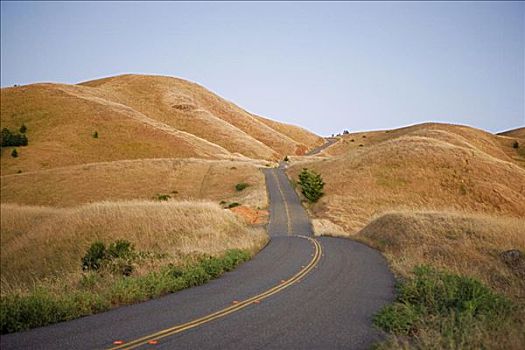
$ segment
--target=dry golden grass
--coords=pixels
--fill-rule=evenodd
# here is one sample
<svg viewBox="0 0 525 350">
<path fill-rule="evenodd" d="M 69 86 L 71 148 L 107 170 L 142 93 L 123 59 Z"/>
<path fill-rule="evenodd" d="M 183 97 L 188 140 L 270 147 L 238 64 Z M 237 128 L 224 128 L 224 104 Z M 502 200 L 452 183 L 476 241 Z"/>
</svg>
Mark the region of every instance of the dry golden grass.
<svg viewBox="0 0 525 350">
<path fill-rule="evenodd" d="M 523 330 L 523 320 L 525 316 L 525 261 L 522 256 L 525 252 L 525 219 L 454 212 L 392 211 L 378 216 L 373 220 L 354 237 L 382 251 L 397 274 L 403 277 L 412 277 L 412 270 L 419 265 L 425 265 L 457 274 L 476 278 L 496 291 L 505 295 L 513 300 L 517 306 L 510 319 L 496 331 L 487 326 L 470 327 L 467 334 L 452 335 L 440 328 L 439 323 L 445 328 L 458 321 L 454 317 L 434 316 L 425 315 L 427 321 L 433 319 L 439 326 L 427 327 L 418 330 L 417 335 L 411 338 L 393 336 L 379 348 L 384 349 L 440 348 L 453 349 L 522 349 L 525 342 L 525 334 Z M 510 250 L 521 250 L 521 260 L 509 262 L 504 260 L 502 253 Z M 463 343 L 456 339 L 463 339 Z"/>
<path fill-rule="evenodd" d="M 502 135 L 504 136 L 518 138 L 525 139 L 525 127 L 520 127 L 522 128 L 518 128 L 499 133 L 498 135 Z"/>
<path fill-rule="evenodd" d="M 267 123 L 198 85 L 177 78 L 133 75 L 125 75 L 76 85 L 54 84 L 48 83 L 1 89 L 1 126 L 16 130 L 24 123 L 28 129 L 29 147 L 19 147 L 19 158 L 10 157 L 11 148 L 2 148 L 1 166 L 2 174 L 32 171 L 94 162 L 148 158 L 182 158 L 191 157 L 209 159 L 250 158 L 276 160 L 287 154 L 306 149 L 323 139 L 296 127 L 272 122 Z M 91 136 L 96 130 L 99 136 L 98 140 Z M 278 126 L 279 131 L 268 125 Z"/>
<path fill-rule="evenodd" d="M 1 204 L 1 247 L 2 293 L 7 293 L 17 288 L 30 288 L 32 283 L 38 283 L 48 279 L 73 280 L 81 274 L 80 259 L 92 242 L 99 240 L 108 243 L 122 238 L 132 242 L 138 250 L 168 254 L 168 260 L 162 263 L 172 262 L 176 263 L 181 259 L 193 254 L 204 253 L 214 255 L 224 253 L 227 249 L 238 248 L 256 252 L 267 242 L 267 236 L 263 229 L 249 228 L 231 212 L 209 202 L 163 202 L 130 201 L 126 202 L 103 202 L 65 209 Z"/>
<path fill-rule="evenodd" d="M 1 203 L 15 203 L 29 205 L 60 206 L 73 206 L 90 202 L 139 199 L 151 200 L 158 194 L 167 194 L 173 199 L 204 199 L 214 201 L 238 202 L 254 208 L 265 208 L 267 204 L 264 176 L 258 167 L 265 163 L 253 161 L 240 161 L 189 159 L 140 159 L 109 162 L 93 163 L 26 173 L 1 176 Z M 235 190 L 235 185 L 242 182 L 251 185 L 239 192 Z"/>
<path fill-rule="evenodd" d="M 483 149 L 491 151 L 492 155 L 473 145 L 481 142 L 478 138 L 475 143 L 460 135 L 431 128 L 426 131 L 422 126 L 416 134 L 401 136 L 349 150 L 340 155 L 329 158 L 302 159 L 295 161 L 292 157 L 292 165 L 288 171 L 292 178 L 296 178 L 299 171 L 304 167 L 310 168 L 320 173 L 326 183 L 325 190 L 326 195 L 310 209 L 314 217 L 329 220 L 341 227 L 350 234 L 354 234 L 366 225 L 376 213 L 403 208 L 417 210 L 458 210 L 469 212 L 520 217 L 525 217 L 525 170 L 510 159 L 499 147 L 497 142 L 483 145 Z M 467 134 L 463 126 L 460 133 Z"/>
<path fill-rule="evenodd" d="M 384 213 L 373 220 L 355 236 L 376 247 L 385 254 L 394 270 L 402 276 L 408 276 L 415 266 L 424 264 L 456 273 L 475 277 L 500 292 L 525 303 L 525 265 L 512 267 L 505 264 L 500 255 L 504 251 L 518 249 L 525 253 L 525 218 L 515 218 L 448 212 L 393 211 Z"/>
<path fill-rule="evenodd" d="M 356 150 L 362 147 L 366 147 L 376 145 L 382 142 L 401 137 L 415 137 L 420 136 L 440 140 L 458 146 L 478 150 L 499 159 L 507 161 L 514 161 L 521 166 L 525 166 L 525 154 L 523 154 L 525 147 L 520 150 L 512 147 L 513 141 L 520 139 L 525 146 L 525 137 L 522 132 L 518 129 L 511 131 L 507 134 L 494 135 L 484 131 L 466 126 L 437 123 L 425 123 L 392 130 L 352 133 L 347 135 L 343 135 L 338 142 L 325 150 L 320 154 L 327 156 L 340 156 Z"/>
<path fill-rule="evenodd" d="M 316 135 L 305 129 L 300 127 L 282 123 L 264 118 L 259 116 L 255 116 L 258 120 L 262 122 L 272 128 L 296 141 L 298 145 L 295 152 L 290 154 L 297 155 L 303 155 L 308 150 L 314 148 L 323 144 L 325 140 L 317 135 Z M 303 144 L 304 146 L 300 145 Z"/>
<path fill-rule="evenodd" d="M 29 147 L 18 147 L 19 158 L 10 158 L 10 149 L 2 148 L 1 167 L 3 175 L 23 171 L 30 171 L 100 161 L 147 158 L 174 157 L 218 158 L 232 156 L 228 151 L 214 144 L 190 134 L 180 131 L 146 116 L 126 106 L 120 105 L 95 97 L 84 87 L 53 84 L 38 84 L 20 87 L 1 89 L 1 118 L 2 126 L 17 130 L 23 122 L 28 128 Z M 96 130 L 100 137 L 96 139 L 91 136 Z"/>
<path fill-rule="evenodd" d="M 185 131 L 217 144 L 232 152 L 238 152 L 252 158 L 279 159 L 286 154 L 294 154 L 299 150 L 309 148 L 317 143 L 322 142 L 321 138 L 303 129 L 259 118 L 251 114 L 232 103 L 223 99 L 197 84 L 176 78 L 157 76 L 131 75 L 123 75 L 83 83 L 80 85 L 94 88 L 104 97 L 131 107 L 136 110 L 181 130 Z"/>
</svg>

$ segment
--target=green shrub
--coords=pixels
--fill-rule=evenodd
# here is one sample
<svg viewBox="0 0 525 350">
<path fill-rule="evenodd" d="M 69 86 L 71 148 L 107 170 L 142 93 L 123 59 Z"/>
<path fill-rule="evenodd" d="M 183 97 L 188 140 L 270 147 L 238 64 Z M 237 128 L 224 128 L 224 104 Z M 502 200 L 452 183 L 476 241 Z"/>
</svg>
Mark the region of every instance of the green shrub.
<svg viewBox="0 0 525 350">
<path fill-rule="evenodd" d="M 202 284 L 232 269 L 239 264 L 249 259 L 249 253 L 238 249 L 227 250 L 223 257 L 204 257 L 192 264 L 184 267 L 169 265 L 164 267 L 159 271 L 153 271 L 143 276 L 119 277 L 110 284 L 106 284 L 103 275 L 95 272 L 85 273 L 79 283 L 79 290 L 74 291 L 66 290 L 61 294 L 54 294 L 43 288 L 36 288 L 27 295 L 13 294 L 2 296 L 0 300 L 0 326 L 2 334 L 34 328 L 107 310 L 113 306 L 145 300 L 185 288 Z M 95 266 L 102 261 L 107 261 L 108 251 L 113 247 L 112 256 L 118 256 L 117 260 L 133 252 L 133 246 L 127 241 L 118 241 L 110 245 L 107 250 L 102 242 L 94 242 L 83 259 Z"/>
<path fill-rule="evenodd" d="M 238 249 L 232 249 L 227 251 L 226 255 L 222 258 L 223 263 L 223 267 L 225 271 L 230 271 L 238 265 L 248 260 L 250 256 L 248 252 Z"/>
<path fill-rule="evenodd" d="M 237 191 L 241 191 L 248 187 L 249 185 L 249 184 L 242 182 L 243 183 L 239 183 L 235 185 L 236 192 Z"/>
<path fill-rule="evenodd" d="M 289 159 L 287 155 L 284 157 L 284 161 L 287 162 L 289 161 Z"/>
<path fill-rule="evenodd" d="M 512 145 L 512 146 L 514 149 L 518 149 L 519 147 L 519 143 L 518 141 L 514 141 Z"/>
<path fill-rule="evenodd" d="M 237 202 L 233 202 L 231 203 L 226 207 L 229 208 L 233 208 L 241 205 L 241 204 Z"/>
<path fill-rule="evenodd" d="M 320 175 L 313 171 L 304 168 L 299 175 L 299 179 L 298 184 L 301 186 L 303 195 L 306 197 L 309 202 L 317 202 L 318 200 L 323 194 L 324 183 Z"/>
<path fill-rule="evenodd" d="M 224 271 L 224 262 L 221 260 L 217 258 L 213 257 L 209 257 L 203 260 L 202 259 L 201 265 L 207 274 L 214 278 L 221 275 Z"/>
<path fill-rule="evenodd" d="M 195 286 L 203 284 L 209 280 L 211 276 L 207 274 L 205 269 L 199 263 L 199 265 L 188 267 L 183 274 L 182 279 L 186 282 L 186 286 L 189 287 Z"/>
<path fill-rule="evenodd" d="M 94 131 L 92 135 L 93 138 L 98 139 L 99 135 L 98 136 L 98 131 Z"/>
<path fill-rule="evenodd" d="M 131 257 L 134 253 L 134 247 L 132 243 L 126 240 L 118 240 L 113 243 L 110 244 L 108 248 L 106 253 L 109 258 L 127 258 Z"/>
<path fill-rule="evenodd" d="M 13 158 L 17 158 L 18 157 L 18 153 L 16 149 L 13 149 L 11 153 L 11 155 Z"/>
<path fill-rule="evenodd" d="M 374 323 L 385 331 L 397 334 L 409 335 L 415 333 L 415 329 L 414 325 L 420 316 L 420 312 L 413 304 L 396 303 L 395 304 L 387 306 L 374 318 Z"/>
<path fill-rule="evenodd" d="M 167 201 L 172 198 L 171 197 L 171 196 L 167 194 L 157 194 L 155 198 L 153 199 L 160 201 Z"/>
<path fill-rule="evenodd" d="M 92 244 L 82 259 L 81 258 L 82 264 L 82 268 L 84 271 L 91 270 L 97 270 L 101 267 L 103 260 L 106 256 L 106 248 L 103 242 L 97 241 Z"/>
<path fill-rule="evenodd" d="M 181 267 L 173 265 L 174 264 L 169 264 L 167 268 L 167 273 L 174 278 L 178 278 L 183 276 L 184 272 L 184 271 Z"/>
<path fill-rule="evenodd" d="M 12 132 L 8 129 L 7 128 L 3 128 L 1 132 L 1 146 L 4 147 L 10 147 L 27 146 L 28 144 L 28 139 L 26 135 Z"/>
<path fill-rule="evenodd" d="M 444 344 L 455 344 L 460 348 L 477 340 L 468 338 L 474 330 L 484 329 L 488 331 L 494 331 L 511 321 L 513 305 L 508 299 L 495 293 L 480 282 L 472 278 L 451 274 L 433 269 L 427 266 L 419 266 L 414 269 L 414 277 L 409 279 L 398 285 L 396 301 L 392 304 L 385 307 L 374 317 L 374 324 L 386 331 L 401 336 L 415 336 L 414 341 L 418 341 L 417 335 L 421 333 L 430 334 L 434 333 L 440 335 L 440 341 Z M 437 342 L 436 348 L 441 348 Z"/>
<path fill-rule="evenodd" d="M 27 126 L 26 128 L 25 124 L 22 124 L 19 130 L 19 131 L 21 134 L 25 134 L 27 130 Z"/>
</svg>

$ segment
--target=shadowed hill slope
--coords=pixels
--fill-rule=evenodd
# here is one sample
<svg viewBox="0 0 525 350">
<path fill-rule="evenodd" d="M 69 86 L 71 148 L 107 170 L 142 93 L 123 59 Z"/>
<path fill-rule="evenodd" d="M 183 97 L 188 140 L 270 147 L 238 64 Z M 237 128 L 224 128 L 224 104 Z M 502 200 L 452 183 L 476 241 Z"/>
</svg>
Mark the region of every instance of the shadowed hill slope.
<svg viewBox="0 0 525 350">
<path fill-rule="evenodd" d="M 499 133 L 498 135 L 506 136 L 509 137 L 513 137 L 518 138 L 525 139 L 525 127 L 521 127 L 523 128 L 518 128 L 514 129 Z"/>
</svg>

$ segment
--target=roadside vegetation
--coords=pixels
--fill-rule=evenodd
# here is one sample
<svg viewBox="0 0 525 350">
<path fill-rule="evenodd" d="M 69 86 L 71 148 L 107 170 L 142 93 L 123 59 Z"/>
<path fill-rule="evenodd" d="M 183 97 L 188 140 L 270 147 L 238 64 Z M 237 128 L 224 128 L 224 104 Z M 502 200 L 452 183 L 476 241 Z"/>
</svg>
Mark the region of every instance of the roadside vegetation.
<svg viewBox="0 0 525 350">
<path fill-rule="evenodd" d="M 25 294 L 17 293 L 11 293 L 1 298 L 0 311 L 0 324 L 2 333 L 14 332 L 68 320 L 108 310 L 113 307 L 120 305 L 143 301 L 186 288 L 200 285 L 229 271 L 250 258 L 250 254 L 247 250 L 231 249 L 217 257 L 203 255 L 195 260 L 178 266 L 168 264 L 154 271 L 140 275 L 132 276 L 131 264 L 120 265 L 114 261 L 106 260 L 108 266 L 98 267 L 93 271 L 85 273 L 74 290 L 59 291 L 41 286 L 35 288 Z M 131 259 L 127 256 L 118 259 Z"/>
<path fill-rule="evenodd" d="M 393 335 L 387 340 L 376 347 L 380 349 L 497 349 L 521 349 L 524 343 L 523 329 L 525 325 L 517 310 L 517 306 L 507 298 L 495 292 L 475 279 L 439 271 L 427 266 L 419 266 L 414 269 L 412 277 L 398 284 L 397 300 L 393 304 L 386 307 L 375 316 L 374 324 Z"/>
<path fill-rule="evenodd" d="M 380 215 L 354 237 L 382 251 L 396 274 L 399 282 L 396 302 L 382 310 L 375 319 L 375 324 L 390 334 L 389 340 L 377 346 L 382 349 L 522 349 L 525 342 L 525 242 L 525 219 L 449 212 L 406 212 L 391 212 Z"/>
<path fill-rule="evenodd" d="M 260 250 L 268 240 L 264 230 L 249 227 L 232 213 L 208 202 L 163 202 L 132 201 L 115 203 L 105 202 L 64 209 L 1 204 L 1 270 L 0 324 L 2 333 L 17 331 L 70 319 L 106 310 L 121 305 L 145 300 L 188 287 L 201 284 L 233 268 Z"/>
<path fill-rule="evenodd" d="M 301 187 L 301 192 L 310 203 L 314 203 L 318 201 L 324 193 L 323 191 L 324 185 L 321 175 L 311 170 L 304 168 L 298 176 L 299 179 L 298 183 Z"/>
</svg>

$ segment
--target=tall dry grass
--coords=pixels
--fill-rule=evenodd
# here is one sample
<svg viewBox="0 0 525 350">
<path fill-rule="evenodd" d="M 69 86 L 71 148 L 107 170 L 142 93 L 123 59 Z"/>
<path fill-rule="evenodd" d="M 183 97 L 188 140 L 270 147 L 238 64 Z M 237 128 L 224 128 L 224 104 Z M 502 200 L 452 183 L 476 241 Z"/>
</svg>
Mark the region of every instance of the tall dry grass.
<svg viewBox="0 0 525 350">
<path fill-rule="evenodd" d="M 392 335 L 387 342 L 381 344 L 380 349 L 417 349 L 421 348 L 466 349 L 522 349 L 525 342 L 524 324 L 525 312 L 525 219 L 449 212 L 432 212 L 399 211 L 384 213 L 373 220 L 354 237 L 382 251 L 395 272 L 415 285 L 413 271 L 415 267 L 423 265 L 479 280 L 494 290 L 510 298 L 515 304 L 512 312 L 500 323 L 484 318 L 463 319 L 455 313 L 455 309 L 441 315 L 423 313 L 417 327 L 417 334 L 410 337 Z M 517 250 L 521 252 L 520 260 L 510 262 L 502 256 L 510 250 Z M 443 287 L 440 281 L 432 280 L 435 285 L 428 289 L 429 293 Z M 487 307 L 481 299 L 476 301 L 479 308 Z M 456 293 L 471 293 L 475 295 L 475 291 L 456 291 Z M 460 325 L 462 325 L 461 331 L 450 332 Z"/>
<path fill-rule="evenodd" d="M 80 259 L 93 241 L 113 242 L 118 239 L 124 239 L 133 243 L 138 251 L 146 251 L 167 256 L 162 263 L 177 263 L 194 254 L 202 254 L 219 255 L 229 249 L 236 248 L 256 252 L 267 242 L 267 236 L 262 229 L 249 228 L 231 212 L 220 208 L 217 204 L 206 202 L 173 201 L 167 202 L 130 201 L 126 202 L 107 202 L 95 203 L 67 209 L 1 204 L 1 249 L 2 293 L 8 293 L 16 289 L 30 288 L 33 284 L 52 279 L 69 279 L 73 280 L 81 274 Z"/>
<path fill-rule="evenodd" d="M 525 270 L 507 265 L 501 257 L 502 252 L 515 249 L 525 253 L 525 219 L 453 212 L 392 211 L 379 216 L 373 220 L 355 236 L 376 247 L 385 254 L 395 272 L 408 277 L 415 266 L 424 264 L 462 275 L 475 277 L 499 292 L 525 303 Z"/>
</svg>

